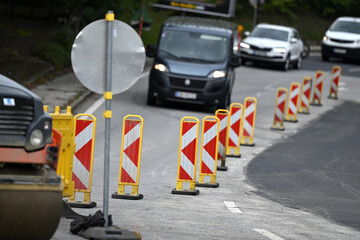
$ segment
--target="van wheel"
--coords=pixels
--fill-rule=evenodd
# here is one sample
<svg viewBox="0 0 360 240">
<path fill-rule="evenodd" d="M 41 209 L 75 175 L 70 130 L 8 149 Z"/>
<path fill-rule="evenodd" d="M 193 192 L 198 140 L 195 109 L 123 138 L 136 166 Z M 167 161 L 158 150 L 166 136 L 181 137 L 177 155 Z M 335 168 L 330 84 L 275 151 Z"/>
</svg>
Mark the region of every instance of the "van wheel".
<svg viewBox="0 0 360 240">
<path fill-rule="evenodd" d="M 156 99 L 153 95 L 153 93 L 149 91 L 147 97 L 147 105 L 151 106 L 155 106 L 156 104 Z"/>
<path fill-rule="evenodd" d="M 231 97 L 229 91 L 229 89 L 223 96 L 218 106 L 219 109 L 227 109 L 227 105 L 228 107 L 230 103 L 230 99 Z"/>
</svg>

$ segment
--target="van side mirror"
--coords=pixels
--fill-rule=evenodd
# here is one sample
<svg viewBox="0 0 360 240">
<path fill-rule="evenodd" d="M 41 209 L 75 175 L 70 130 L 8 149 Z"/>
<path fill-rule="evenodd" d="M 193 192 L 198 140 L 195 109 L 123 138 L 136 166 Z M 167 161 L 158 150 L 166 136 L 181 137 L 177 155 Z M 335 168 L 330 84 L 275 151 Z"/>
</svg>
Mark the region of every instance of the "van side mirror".
<svg viewBox="0 0 360 240">
<path fill-rule="evenodd" d="M 152 44 L 148 44 L 146 48 L 146 56 L 150 58 L 156 57 L 155 56 L 156 50 L 156 46 Z"/>
<path fill-rule="evenodd" d="M 246 37 L 250 36 L 250 32 L 249 31 L 245 31 L 244 34 L 245 38 Z"/>
</svg>

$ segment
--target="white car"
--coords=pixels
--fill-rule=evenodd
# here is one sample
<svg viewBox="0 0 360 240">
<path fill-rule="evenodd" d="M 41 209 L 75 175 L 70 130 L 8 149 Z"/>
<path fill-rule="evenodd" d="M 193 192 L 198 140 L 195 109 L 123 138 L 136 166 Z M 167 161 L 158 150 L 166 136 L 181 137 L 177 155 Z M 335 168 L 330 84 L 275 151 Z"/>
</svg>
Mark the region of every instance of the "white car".
<svg viewBox="0 0 360 240">
<path fill-rule="evenodd" d="M 245 31 L 245 36 L 248 36 L 240 43 L 240 48 L 242 64 L 244 64 L 248 61 L 254 62 L 269 63 L 278 66 L 285 71 L 287 71 L 292 63 L 296 69 L 301 69 L 302 61 L 303 43 L 299 33 L 295 28 L 269 24 L 258 24 L 251 33 Z"/>
<path fill-rule="evenodd" d="M 345 59 L 360 59 L 360 18 L 348 17 L 339 17 L 334 22 L 326 32 L 324 37 L 323 37 L 321 53 L 322 53 L 322 58 L 324 61 L 328 61 L 330 57 L 333 57 Z"/>
</svg>

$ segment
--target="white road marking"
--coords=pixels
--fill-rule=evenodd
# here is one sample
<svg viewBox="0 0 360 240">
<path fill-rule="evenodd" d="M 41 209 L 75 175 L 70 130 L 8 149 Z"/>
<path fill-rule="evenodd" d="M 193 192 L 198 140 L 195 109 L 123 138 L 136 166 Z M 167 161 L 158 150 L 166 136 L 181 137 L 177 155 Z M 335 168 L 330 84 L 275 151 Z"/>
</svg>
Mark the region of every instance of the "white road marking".
<svg viewBox="0 0 360 240">
<path fill-rule="evenodd" d="M 233 201 L 224 201 L 225 206 L 229 209 L 230 212 L 235 213 L 241 213 L 241 214 L 243 213 L 236 205 Z"/>
<path fill-rule="evenodd" d="M 85 111 L 85 113 L 90 114 L 92 114 L 93 115 L 96 110 L 105 102 L 105 99 L 102 97 L 100 97 L 94 104 Z"/>
<path fill-rule="evenodd" d="M 104 97 L 100 97 L 94 104 L 85 111 L 85 113 L 93 115 L 94 113 L 105 101 Z M 144 71 L 139 78 L 139 79 L 144 77 L 149 74 L 149 70 L 145 71 Z"/>
<path fill-rule="evenodd" d="M 272 240 L 284 240 L 284 239 L 266 230 L 262 229 L 254 229 L 254 230 L 268 238 Z"/>
</svg>

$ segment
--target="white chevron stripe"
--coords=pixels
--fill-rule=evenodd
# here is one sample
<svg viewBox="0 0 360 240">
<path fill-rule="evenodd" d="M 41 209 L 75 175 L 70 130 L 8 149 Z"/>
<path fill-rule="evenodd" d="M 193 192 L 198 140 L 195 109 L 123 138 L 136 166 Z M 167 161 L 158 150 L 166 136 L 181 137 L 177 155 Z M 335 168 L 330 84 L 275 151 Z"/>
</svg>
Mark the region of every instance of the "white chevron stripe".
<svg viewBox="0 0 360 240">
<path fill-rule="evenodd" d="M 187 131 L 182 137 L 182 141 L 181 145 L 182 149 L 181 150 L 183 149 L 190 143 L 195 139 L 196 139 L 197 133 L 197 124 L 195 124 L 192 128 Z"/>
<path fill-rule="evenodd" d="M 181 151 L 181 155 L 180 164 L 181 166 L 190 177 L 194 180 L 194 166 L 191 161 L 187 158 L 185 154 Z"/>
<path fill-rule="evenodd" d="M 218 152 L 221 156 L 225 157 L 225 147 L 219 140 L 218 145 Z"/>
<path fill-rule="evenodd" d="M 93 134 L 93 122 L 90 124 L 77 135 L 75 136 L 76 150 L 77 152 L 80 149 L 91 140 L 92 140 Z"/>
<path fill-rule="evenodd" d="M 241 109 L 240 109 L 232 115 L 230 119 L 230 124 L 231 126 L 235 123 L 241 119 Z"/>
<path fill-rule="evenodd" d="M 255 108 L 255 103 L 254 102 L 250 104 L 245 110 L 245 118 L 254 112 Z"/>
<path fill-rule="evenodd" d="M 123 152 L 123 158 L 122 167 L 128 174 L 133 180 L 135 183 L 137 180 L 137 168 L 136 166 L 126 154 L 127 153 Z"/>
<path fill-rule="evenodd" d="M 321 95 L 321 94 L 318 88 L 316 86 L 315 91 L 316 92 L 314 92 L 318 99 L 320 99 Z"/>
<path fill-rule="evenodd" d="M 292 112 L 292 114 L 296 113 L 296 108 L 295 104 L 291 101 L 289 103 L 289 108 Z"/>
<path fill-rule="evenodd" d="M 139 123 L 128 132 L 124 137 L 124 150 L 126 149 L 140 137 L 141 123 Z"/>
<path fill-rule="evenodd" d="M 220 132 L 226 128 L 227 128 L 228 122 L 228 116 L 224 117 L 220 122 L 220 127 L 219 132 Z"/>
<path fill-rule="evenodd" d="M 73 172 L 86 188 L 87 189 L 89 189 L 89 177 L 90 175 L 88 171 L 74 154 L 73 163 Z"/>
<path fill-rule="evenodd" d="M 300 87 L 296 86 L 292 89 L 290 96 L 290 99 L 292 99 L 297 96 L 298 96 L 299 92 L 299 88 Z"/>
<path fill-rule="evenodd" d="M 238 146 L 240 139 L 238 134 L 231 128 L 230 127 L 229 134 L 229 138 L 234 142 L 236 146 Z"/>
<path fill-rule="evenodd" d="M 246 130 L 246 131 L 250 137 L 252 134 L 252 126 L 246 121 L 244 121 L 243 129 Z"/>
<path fill-rule="evenodd" d="M 214 125 L 204 133 L 203 138 L 203 146 L 204 146 L 208 143 L 214 138 L 217 136 L 217 132 L 218 124 L 216 124 Z"/>
<path fill-rule="evenodd" d="M 309 105 L 309 98 L 308 100 L 307 96 L 303 95 L 302 97 L 302 101 L 306 107 L 307 106 Z"/>
<path fill-rule="evenodd" d="M 281 120 L 283 120 L 283 114 L 282 110 L 281 110 L 278 108 L 276 108 L 276 116 Z"/>
<path fill-rule="evenodd" d="M 340 70 L 336 71 L 338 72 L 333 72 L 333 79 L 334 79 L 340 76 Z"/>
<path fill-rule="evenodd" d="M 306 82 L 306 83 L 303 88 L 303 92 L 306 92 L 309 88 L 310 90 L 311 83 L 310 85 L 310 81 Z"/>
<path fill-rule="evenodd" d="M 208 152 L 204 149 L 203 148 L 202 161 L 211 171 L 213 174 L 215 171 L 215 161 Z"/>
<path fill-rule="evenodd" d="M 331 83 L 331 87 L 336 93 L 338 91 L 338 87 L 335 83 L 335 82 L 332 81 Z"/>
<path fill-rule="evenodd" d="M 278 98 L 278 105 L 279 105 L 283 102 L 284 102 L 286 98 L 286 94 L 285 93 L 283 94 L 279 97 Z"/>
</svg>

